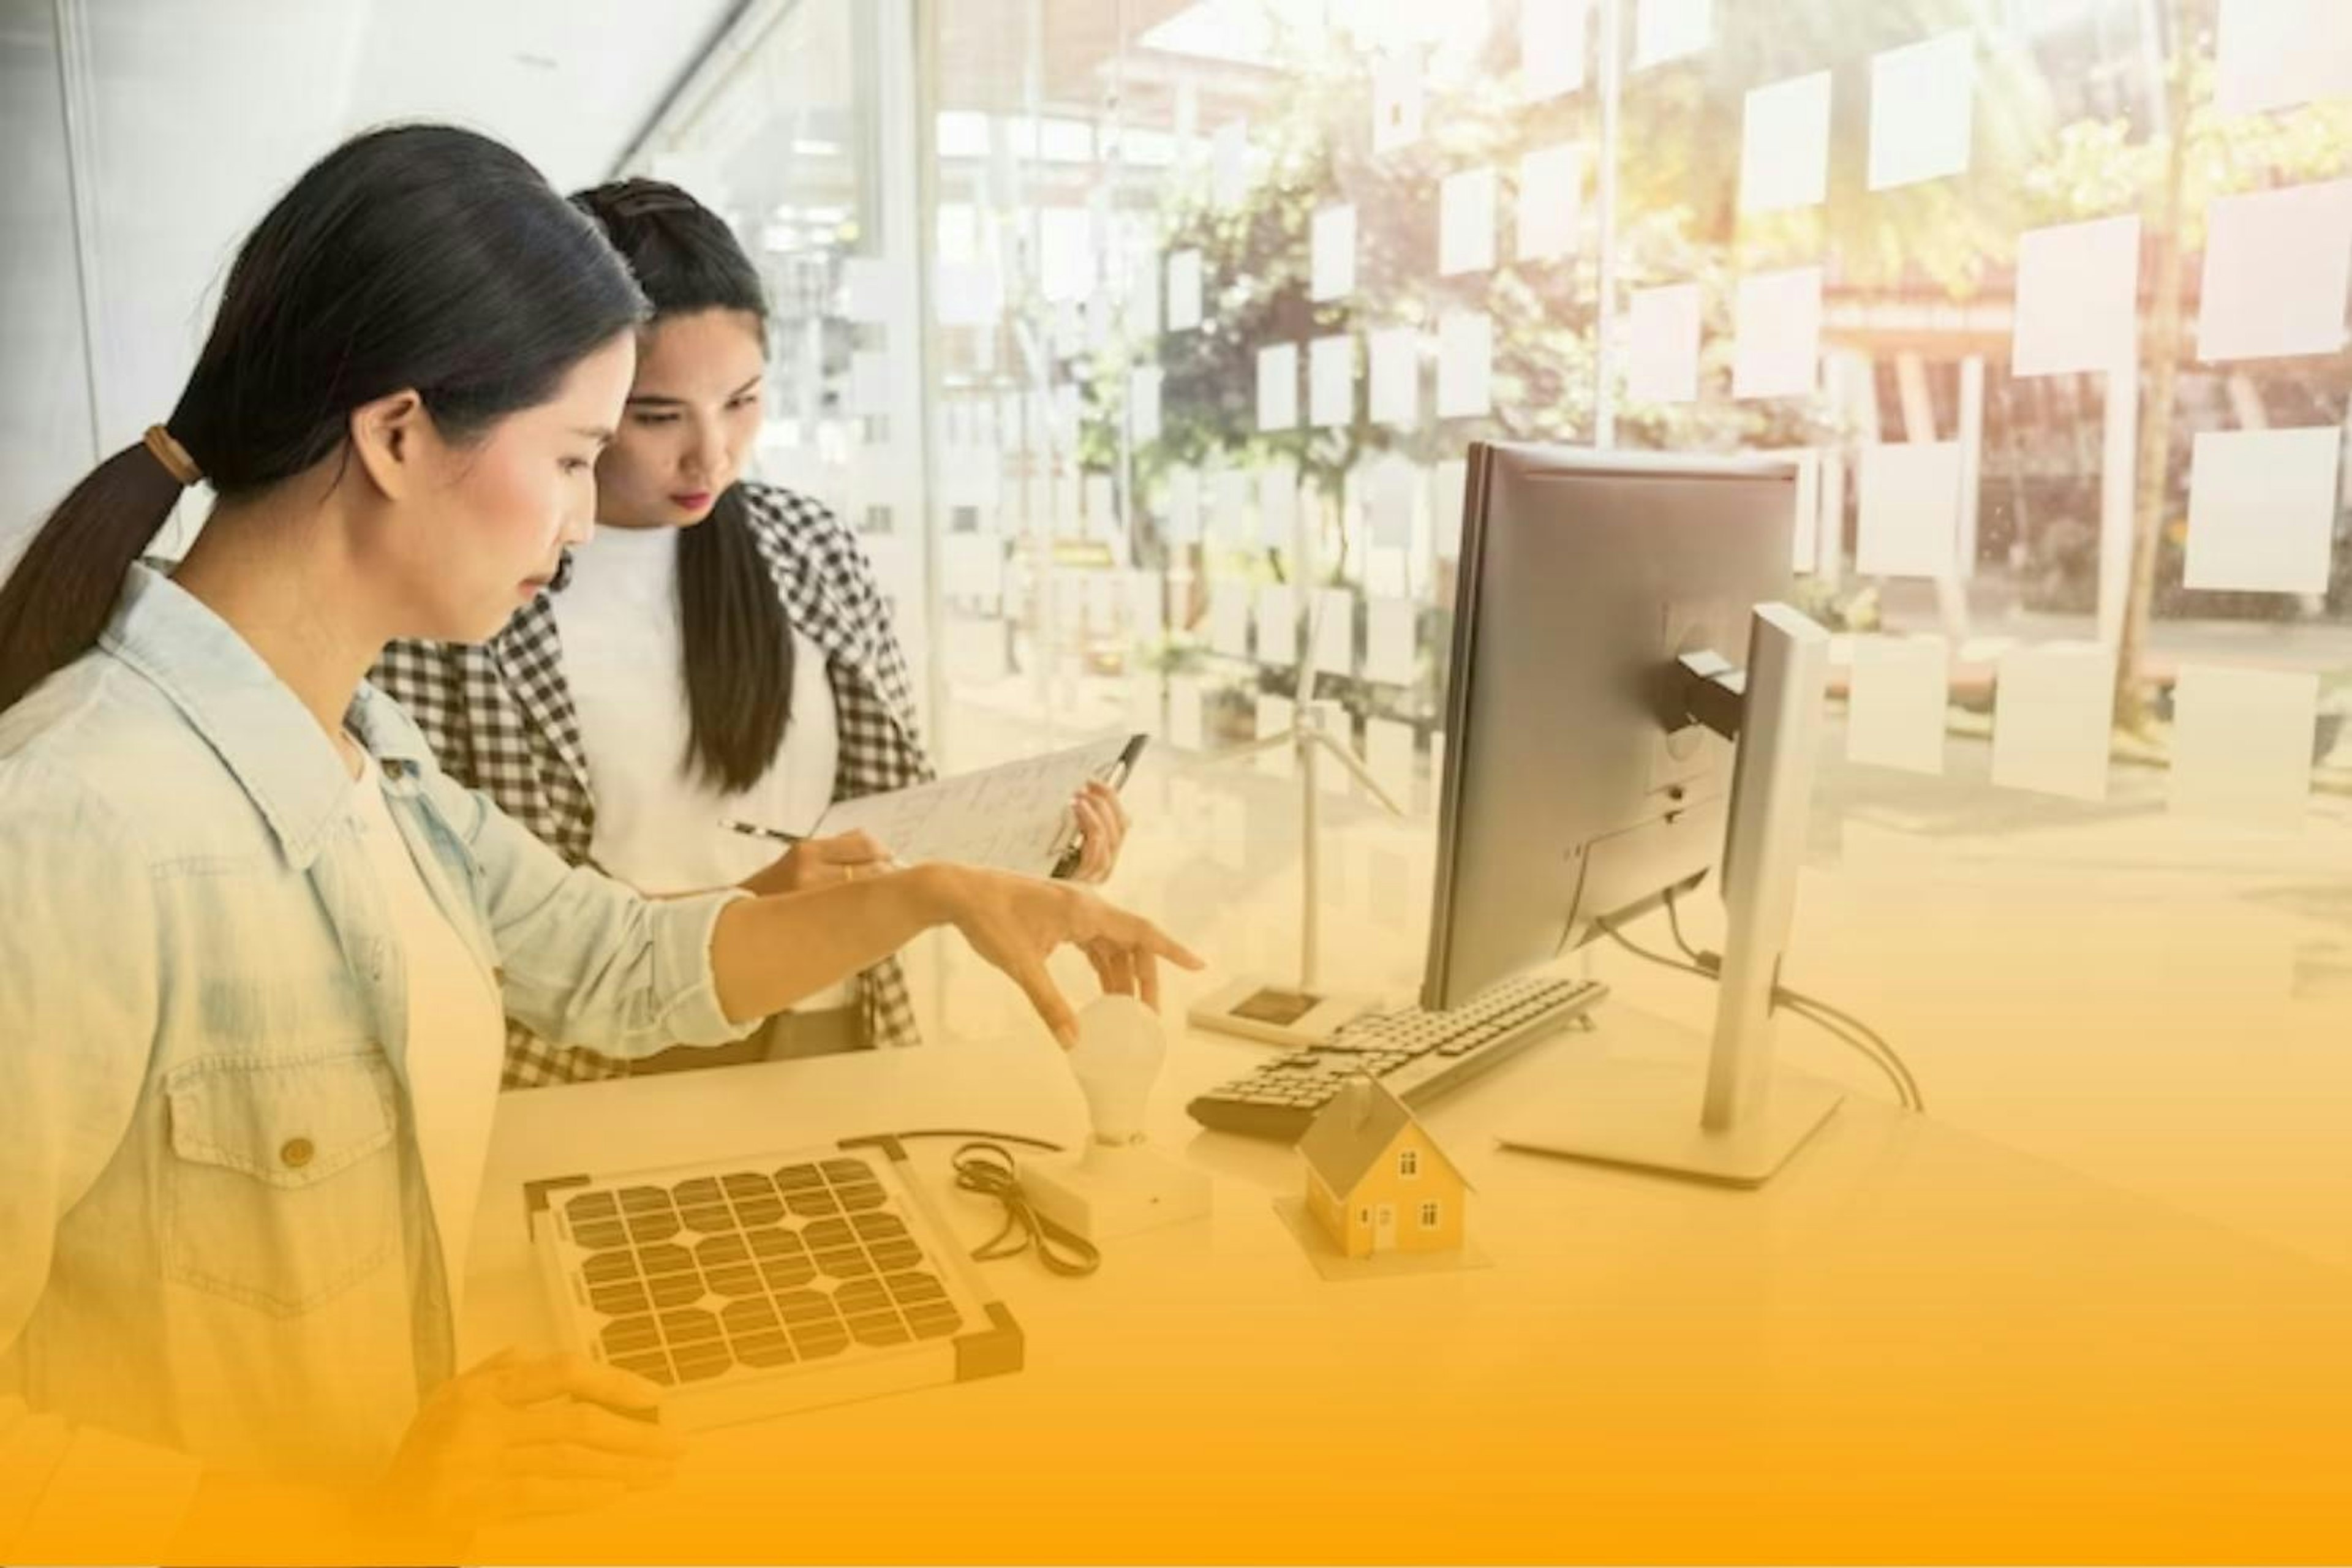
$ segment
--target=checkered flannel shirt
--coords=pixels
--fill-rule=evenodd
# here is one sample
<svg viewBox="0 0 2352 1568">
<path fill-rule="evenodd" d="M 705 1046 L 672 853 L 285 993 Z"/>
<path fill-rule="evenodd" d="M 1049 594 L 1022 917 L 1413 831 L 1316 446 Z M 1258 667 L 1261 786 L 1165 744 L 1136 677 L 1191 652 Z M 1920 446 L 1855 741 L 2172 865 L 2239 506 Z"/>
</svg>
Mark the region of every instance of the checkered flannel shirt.
<svg viewBox="0 0 2352 1568">
<path fill-rule="evenodd" d="M 595 813 L 575 709 L 564 673 L 557 625 L 547 595 L 541 595 L 482 646 L 401 640 L 389 645 L 370 679 L 413 716 L 451 776 L 478 789 L 574 865 L 590 863 Z M 744 482 L 747 516 L 794 627 L 824 649 L 837 710 L 839 752 L 833 798 L 839 800 L 900 788 L 932 777 L 915 721 L 910 676 L 870 564 L 856 536 L 822 503 L 785 489 Z M 513 1088 L 625 1076 L 626 1064 L 584 1047 L 547 1041 L 509 1019 L 503 1083 Z M 894 958 L 864 973 L 857 991 L 866 1038 L 882 1047 L 917 1045 L 920 1040 L 903 970 Z"/>
</svg>

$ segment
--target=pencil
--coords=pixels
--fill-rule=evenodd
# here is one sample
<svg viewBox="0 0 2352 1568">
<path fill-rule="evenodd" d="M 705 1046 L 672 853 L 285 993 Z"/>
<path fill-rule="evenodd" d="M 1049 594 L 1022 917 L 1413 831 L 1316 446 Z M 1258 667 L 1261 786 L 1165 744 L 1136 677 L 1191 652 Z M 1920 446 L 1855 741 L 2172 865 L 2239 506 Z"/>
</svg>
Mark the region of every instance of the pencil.
<svg viewBox="0 0 2352 1568">
<path fill-rule="evenodd" d="M 772 827 L 730 819 L 720 819 L 719 826 L 730 831 L 747 836 L 765 838 L 789 844 L 804 842 L 806 836 Z"/>
</svg>

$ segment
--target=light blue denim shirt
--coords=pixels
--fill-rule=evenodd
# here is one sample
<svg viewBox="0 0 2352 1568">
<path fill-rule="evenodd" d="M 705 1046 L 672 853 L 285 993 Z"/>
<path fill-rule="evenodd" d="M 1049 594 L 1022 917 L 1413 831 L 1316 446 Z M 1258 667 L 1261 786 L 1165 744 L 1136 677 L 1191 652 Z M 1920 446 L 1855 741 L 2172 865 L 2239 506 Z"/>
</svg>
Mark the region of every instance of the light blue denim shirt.
<svg viewBox="0 0 2352 1568">
<path fill-rule="evenodd" d="M 403 955 L 351 813 L 352 781 L 314 719 L 232 628 L 163 574 L 135 566 L 100 644 L 0 718 L 0 1399 L 235 1468 L 343 1481 L 381 1468 L 429 1387 L 452 1373 L 453 1322 L 407 1097 Z M 393 815 L 434 897 L 503 991 L 506 1009 L 548 1038 L 625 1056 L 740 1037 L 719 1005 L 709 956 L 713 926 L 730 892 L 654 903 L 561 858 L 477 794 L 451 782 L 396 705 L 363 686 L 348 721 L 380 763 Z"/>
</svg>

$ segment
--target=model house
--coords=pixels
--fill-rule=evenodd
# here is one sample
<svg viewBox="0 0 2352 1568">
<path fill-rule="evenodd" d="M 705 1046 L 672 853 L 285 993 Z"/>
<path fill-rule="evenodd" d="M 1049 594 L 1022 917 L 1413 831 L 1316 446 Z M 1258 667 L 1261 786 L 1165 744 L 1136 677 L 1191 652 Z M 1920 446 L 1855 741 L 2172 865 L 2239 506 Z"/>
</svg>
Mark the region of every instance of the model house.
<svg viewBox="0 0 2352 1568">
<path fill-rule="evenodd" d="M 1368 1258 L 1383 1252 L 1431 1252 L 1460 1249 L 1464 1242 L 1467 1182 L 1400 1099 L 1369 1076 L 1351 1079 L 1322 1110 L 1297 1144 L 1307 1171 L 1307 1208 L 1338 1247 L 1349 1258 Z"/>
</svg>

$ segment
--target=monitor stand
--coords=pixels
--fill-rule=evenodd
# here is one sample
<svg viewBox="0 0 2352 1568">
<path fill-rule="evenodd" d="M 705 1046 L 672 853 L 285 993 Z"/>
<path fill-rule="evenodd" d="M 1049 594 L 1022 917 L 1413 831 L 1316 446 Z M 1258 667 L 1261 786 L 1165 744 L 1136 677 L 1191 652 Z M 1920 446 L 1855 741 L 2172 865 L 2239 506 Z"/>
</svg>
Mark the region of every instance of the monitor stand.
<svg viewBox="0 0 2352 1568">
<path fill-rule="evenodd" d="M 1593 1063 L 1567 1104 L 1547 1109 L 1540 1120 L 1504 1130 L 1503 1146 L 1744 1187 L 1761 1185 L 1828 1120 L 1843 1098 L 1832 1085 L 1771 1068 L 1772 1003 L 1792 921 L 1822 718 L 1830 639 L 1822 629 L 1789 605 L 1768 603 L 1754 609 L 1746 671 L 1696 655 L 1683 660 L 1691 717 L 1736 738 L 1738 745 L 1721 878 L 1727 926 L 1713 1034 L 1702 1065 L 1611 1058 Z"/>
</svg>

